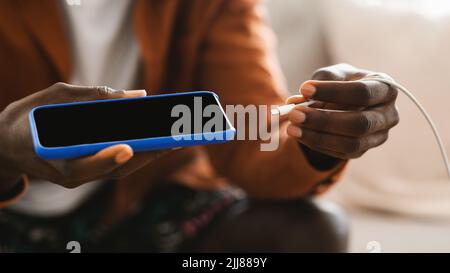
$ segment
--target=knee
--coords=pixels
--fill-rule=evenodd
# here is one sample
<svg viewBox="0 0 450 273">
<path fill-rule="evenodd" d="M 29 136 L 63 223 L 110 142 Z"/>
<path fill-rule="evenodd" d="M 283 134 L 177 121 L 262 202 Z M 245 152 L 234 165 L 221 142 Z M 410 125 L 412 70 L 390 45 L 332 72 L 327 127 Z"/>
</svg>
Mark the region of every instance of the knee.
<svg viewBox="0 0 450 273">
<path fill-rule="evenodd" d="M 261 225 L 265 222 L 270 224 L 265 232 L 272 234 L 272 238 L 268 241 L 275 251 L 294 252 L 346 252 L 348 241 L 348 220 L 344 211 L 339 207 L 331 202 L 306 200 L 298 200 L 274 204 L 260 204 L 261 208 L 255 207 L 255 211 L 260 210 L 259 214 Z"/>
<path fill-rule="evenodd" d="M 219 226 L 212 237 L 214 241 L 211 245 L 223 251 L 247 251 L 252 252 L 257 251 L 268 252 L 343 252 L 347 251 L 348 231 L 348 222 L 345 213 L 337 206 L 331 203 L 323 201 L 296 200 L 294 201 L 270 202 L 250 202 L 238 211 L 233 213 L 223 222 Z"/>
</svg>

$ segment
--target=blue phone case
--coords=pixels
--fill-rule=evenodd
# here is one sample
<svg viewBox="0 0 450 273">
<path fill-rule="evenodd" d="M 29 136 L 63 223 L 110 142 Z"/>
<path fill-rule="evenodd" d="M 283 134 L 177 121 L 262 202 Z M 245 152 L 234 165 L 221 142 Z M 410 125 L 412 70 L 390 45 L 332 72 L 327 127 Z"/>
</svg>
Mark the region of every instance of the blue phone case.
<svg viewBox="0 0 450 273">
<path fill-rule="evenodd" d="M 156 150 L 179 147 L 183 147 L 199 145 L 206 145 L 226 142 L 234 139 L 236 131 L 226 116 L 224 115 L 229 126 L 229 129 L 219 132 L 209 132 L 196 134 L 173 136 L 128 140 L 124 141 L 117 141 L 59 147 L 46 147 L 41 145 L 34 116 L 34 112 L 40 109 L 47 108 L 63 107 L 73 105 L 89 104 L 106 103 L 111 101 L 124 100 L 136 100 L 149 99 L 157 97 L 165 97 L 191 94 L 194 95 L 204 93 L 213 94 L 223 113 L 223 109 L 216 93 L 209 91 L 195 91 L 189 92 L 165 94 L 138 98 L 133 98 L 95 101 L 67 103 L 41 106 L 32 109 L 29 114 L 29 120 L 35 151 L 40 158 L 47 159 L 57 159 L 74 158 L 91 155 L 107 147 L 118 144 L 127 144 L 136 152 Z"/>
</svg>

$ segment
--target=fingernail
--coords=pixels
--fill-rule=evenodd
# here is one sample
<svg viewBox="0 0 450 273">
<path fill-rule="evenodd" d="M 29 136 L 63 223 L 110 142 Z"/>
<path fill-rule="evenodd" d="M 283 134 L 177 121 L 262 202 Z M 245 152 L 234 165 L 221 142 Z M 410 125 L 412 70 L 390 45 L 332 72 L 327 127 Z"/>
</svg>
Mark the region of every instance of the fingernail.
<svg viewBox="0 0 450 273">
<path fill-rule="evenodd" d="M 298 110 L 294 109 L 289 113 L 289 117 L 290 121 L 296 124 L 299 124 L 304 122 L 306 118 L 306 114 Z"/>
<path fill-rule="evenodd" d="M 295 126 L 292 126 L 292 125 L 288 127 L 287 131 L 289 135 L 294 137 L 299 138 L 302 136 L 302 131 L 299 127 Z"/>
<path fill-rule="evenodd" d="M 142 90 L 144 89 L 140 90 L 126 90 L 125 93 L 127 96 L 146 96 L 147 94 L 146 90 Z"/>
<path fill-rule="evenodd" d="M 115 160 L 117 164 L 123 164 L 129 160 L 131 159 L 132 155 L 129 151 L 121 151 L 116 155 Z"/>
<path fill-rule="evenodd" d="M 305 97 L 309 98 L 313 97 L 316 91 L 316 87 L 313 85 L 309 83 L 304 83 L 301 88 L 301 92 Z"/>
<path fill-rule="evenodd" d="M 287 104 L 296 103 L 300 103 L 306 100 L 303 95 L 299 94 L 301 95 L 294 95 L 287 98 L 285 102 Z"/>
</svg>

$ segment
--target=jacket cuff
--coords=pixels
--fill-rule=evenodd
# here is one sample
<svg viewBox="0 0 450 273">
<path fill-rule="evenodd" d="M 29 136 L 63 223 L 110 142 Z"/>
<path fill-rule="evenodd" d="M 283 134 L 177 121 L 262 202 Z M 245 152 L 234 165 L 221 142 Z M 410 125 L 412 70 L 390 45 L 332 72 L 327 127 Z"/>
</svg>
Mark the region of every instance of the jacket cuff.
<svg viewBox="0 0 450 273">
<path fill-rule="evenodd" d="M 14 203 L 18 200 L 26 193 L 28 186 L 28 179 L 26 175 L 23 175 L 20 179 L 19 183 L 12 189 L 1 196 L 0 197 L 0 209 L 4 208 Z"/>
<path fill-rule="evenodd" d="M 333 170 L 327 179 L 324 180 L 315 186 L 310 193 L 310 195 L 319 195 L 323 194 L 328 191 L 331 187 L 335 185 L 337 181 L 341 178 L 342 174 L 345 170 L 348 165 L 349 160 L 342 160 Z"/>
</svg>

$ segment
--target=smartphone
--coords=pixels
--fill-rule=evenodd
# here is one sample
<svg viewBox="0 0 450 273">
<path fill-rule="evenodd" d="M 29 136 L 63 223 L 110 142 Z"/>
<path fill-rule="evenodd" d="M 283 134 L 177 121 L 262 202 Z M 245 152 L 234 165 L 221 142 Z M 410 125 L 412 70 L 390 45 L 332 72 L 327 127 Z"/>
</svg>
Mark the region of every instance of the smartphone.
<svg viewBox="0 0 450 273">
<path fill-rule="evenodd" d="M 68 103 L 42 106 L 32 109 L 29 114 L 29 119 L 34 146 L 37 155 L 44 159 L 54 159 L 75 158 L 94 154 L 107 147 L 118 144 L 127 144 L 136 152 L 199 145 L 206 145 L 226 142 L 233 139 L 236 132 L 225 113 L 216 94 L 210 91 L 176 93 L 135 98 Z"/>
</svg>

